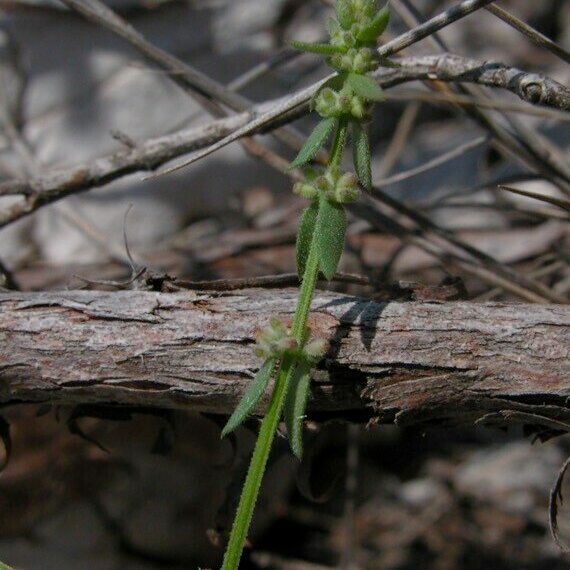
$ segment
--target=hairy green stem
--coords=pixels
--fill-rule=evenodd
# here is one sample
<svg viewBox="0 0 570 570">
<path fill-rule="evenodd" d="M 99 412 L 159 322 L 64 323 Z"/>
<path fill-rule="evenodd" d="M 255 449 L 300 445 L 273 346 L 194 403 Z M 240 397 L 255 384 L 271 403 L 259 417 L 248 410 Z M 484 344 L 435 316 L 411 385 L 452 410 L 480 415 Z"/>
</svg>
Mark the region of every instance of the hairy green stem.
<svg viewBox="0 0 570 570">
<path fill-rule="evenodd" d="M 295 366 L 292 358 L 286 356 L 281 365 L 267 413 L 262 422 L 258 437 L 243 489 L 224 558 L 222 570 L 237 570 L 262 481 L 272 444 L 280 420 L 287 391 Z M 298 303 L 291 332 L 300 343 L 304 334 L 314 290 L 318 274 L 318 253 L 312 242 L 307 262 Z"/>
<path fill-rule="evenodd" d="M 221 570 L 237 570 L 253 514 L 272 445 L 281 416 L 288 388 L 295 369 L 295 363 L 293 357 L 285 356 L 280 368 L 267 412 L 262 422 L 246 478 L 224 558 Z M 304 339 L 310 309 L 319 271 L 319 256 L 316 235 L 313 235 L 308 255 L 295 314 L 292 326 L 292 334 L 301 345 Z M 347 121 L 341 120 L 336 131 L 330 155 L 329 165 L 339 165 L 346 139 Z"/>
</svg>

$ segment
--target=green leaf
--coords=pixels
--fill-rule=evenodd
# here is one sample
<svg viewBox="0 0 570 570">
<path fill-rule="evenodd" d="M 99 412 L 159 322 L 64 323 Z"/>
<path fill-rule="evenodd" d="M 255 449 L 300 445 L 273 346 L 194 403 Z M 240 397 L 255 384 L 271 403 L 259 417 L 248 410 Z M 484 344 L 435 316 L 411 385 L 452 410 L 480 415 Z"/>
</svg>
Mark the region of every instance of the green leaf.
<svg viewBox="0 0 570 570">
<path fill-rule="evenodd" d="M 13 570 L 12 568 L 5 564 L 1 562 L 0 563 L 0 570 Z"/>
<path fill-rule="evenodd" d="M 349 73 L 347 76 L 346 81 L 356 94 L 369 100 L 376 101 L 382 101 L 386 99 L 381 88 L 368 76 L 354 73 Z"/>
<path fill-rule="evenodd" d="M 319 267 L 326 279 L 331 280 L 336 271 L 342 254 L 347 223 L 346 216 L 343 206 L 339 204 L 322 197 L 319 202 L 319 208 L 315 230 L 318 250 L 319 254 Z"/>
<path fill-rule="evenodd" d="M 311 205 L 304 210 L 301 216 L 297 235 L 296 246 L 296 253 L 297 271 L 300 279 L 302 279 L 305 272 L 306 261 L 308 256 L 312 241 L 319 208 L 319 205 L 318 201 L 314 201 Z"/>
<path fill-rule="evenodd" d="M 354 122 L 352 125 L 352 137 L 353 159 L 355 170 L 359 180 L 362 185 L 366 190 L 370 191 L 372 187 L 371 159 L 368 135 L 363 127 L 360 123 Z"/>
<path fill-rule="evenodd" d="M 289 44 L 294 48 L 306 52 L 321 54 L 330 55 L 344 51 L 342 47 L 329 44 L 325 43 L 311 43 L 293 40 Z"/>
<path fill-rule="evenodd" d="M 303 174 L 305 178 L 308 182 L 312 182 L 316 180 L 321 174 L 321 170 L 317 168 L 310 166 L 306 166 L 308 167 L 303 168 Z"/>
<path fill-rule="evenodd" d="M 390 13 L 388 4 L 377 13 L 368 26 L 364 27 L 357 36 L 357 40 L 368 43 L 376 42 L 377 38 L 385 31 L 390 19 Z"/>
<path fill-rule="evenodd" d="M 337 119 L 333 117 L 328 117 L 319 122 L 311 134 L 307 139 L 296 157 L 291 164 L 290 169 L 297 168 L 308 162 L 314 158 L 323 144 L 326 142 L 337 123 Z"/>
<path fill-rule="evenodd" d="M 305 412 L 309 394 L 310 382 L 311 378 L 310 374 L 311 370 L 309 365 L 306 362 L 300 361 L 296 365 L 286 397 L 283 414 L 287 429 L 288 436 L 291 448 L 295 456 L 300 459 L 303 451 L 303 431 Z"/>
<path fill-rule="evenodd" d="M 319 89 L 317 93 L 326 88 L 330 88 L 334 90 L 339 91 L 343 86 L 346 79 L 345 74 L 337 74 L 325 81 Z"/>
<path fill-rule="evenodd" d="M 349 29 L 353 21 L 352 13 L 350 7 L 350 0 L 336 0 L 336 4 L 335 8 L 337 17 L 339 22 L 344 29 Z"/>
<path fill-rule="evenodd" d="M 276 358 L 268 358 L 263 364 L 256 374 L 252 382 L 223 429 L 221 436 L 224 437 L 238 427 L 252 411 L 263 394 L 271 378 L 276 362 Z"/>
</svg>

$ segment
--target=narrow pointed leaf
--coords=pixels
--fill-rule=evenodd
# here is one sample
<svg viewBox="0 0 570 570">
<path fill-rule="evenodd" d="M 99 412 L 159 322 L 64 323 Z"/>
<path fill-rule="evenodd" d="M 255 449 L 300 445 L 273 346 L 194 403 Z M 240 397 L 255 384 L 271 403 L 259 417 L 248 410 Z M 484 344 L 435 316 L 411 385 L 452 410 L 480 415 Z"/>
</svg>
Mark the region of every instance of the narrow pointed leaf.
<svg viewBox="0 0 570 570">
<path fill-rule="evenodd" d="M 326 279 L 331 280 L 337 269 L 344 246 L 344 239 L 347 225 L 346 214 L 342 205 L 322 198 L 319 203 L 319 210 L 315 230 L 317 243 L 319 254 L 319 267 Z"/>
<path fill-rule="evenodd" d="M 284 419 L 286 424 L 288 436 L 291 448 L 295 456 L 300 459 L 303 451 L 303 430 L 305 414 L 309 394 L 310 382 L 310 368 L 306 362 L 299 362 L 296 366 L 287 394 L 284 407 Z"/>
<path fill-rule="evenodd" d="M 298 230 L 296 244 L 296 253 L 297 271 L 300 279 L 302 279 L 305 271 L 306 262 L 313 237 L 319 206 L 318 201 L 314 201 L 311 205 L 304 210 L 301 217 Z"/>
<path fill-rule="evenodd" d="M 385 30 L 390 20 L 390 13 L 389 8 L 387 5 L 378 12 L 369 25 L 362 29 L 358 35 L 357 39 L 363 42 L 367 42 L 371 43 L 376 41 L 382 34 Z"/>
<path fill-rule="evenodd" d="M 253 410 L 260 398 L 263 394 L 271 378 L 276 362 L 275 358 L 268 358 L 258 371 L 249 387 L 223 429 L 221 434 L 223 438 L 238 427 L 247 417 Z"/>
<path fill-rule="evenodd" d="M 369 100 L 376 101 L 384 101 L 385 97 L 381 88 L 377 85 L 373 79 L 368 76 L 354 73 L 349 73 L 346 80 L 356 94 Z"/>
<path fill-rule="evenodd" d="M 339 53 L 343 50 L 340 47 L 325 43 L 311 43 L 294 40 L 289 44 L 294 48 L 301 51 L 319 54 L 331 55 L 337 53 Z"/>
<path fill-rule="evenodd" d="M 360 182 L 365 189 L 370 191 L 372 187 L 371 159 L 368 135 L 363 126 L 359 123 L 354 122 L 352 126 L 352 138 L 353 160 L 356 173 Z"/>
<path fill-rule="evenodd" d="M 305 178 L 308 182 L 312 182 L 321 175 L 321 171 L 317 168 L 310 166 L 306 166 L 308 167 L 303 168 L 303 174 Z"/>
<path fill-rule="evenodd" d="M 290 168 L 297 168 L 308 162 L 314 158 L 320 149 L 329 137 L 337 122 L 337 118 L 332 117 L 321 120 L 306 141 L 297 156 L 291 164 Z"/>
<path fill-rule="evenodd" d="M 338 20 L 341 26 L 345 29 L 349 29 L 352 23 L 352 16 L 350 8 L 350 0 L 336 0 L 336 12 Z"/>
</svg>

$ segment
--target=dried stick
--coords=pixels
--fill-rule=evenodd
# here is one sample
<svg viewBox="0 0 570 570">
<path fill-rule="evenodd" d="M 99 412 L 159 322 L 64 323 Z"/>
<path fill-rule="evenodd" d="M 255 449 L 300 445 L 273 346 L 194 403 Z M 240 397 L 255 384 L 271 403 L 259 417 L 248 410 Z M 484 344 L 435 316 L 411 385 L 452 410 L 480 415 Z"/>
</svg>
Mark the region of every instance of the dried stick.
<svg viewBox="0 0 570 570">
<path fill-rule="evenodd" d="M 132 291 L 112 292 L 83 291 L 0 294 L 0 391 L 2 403 L 42 402 L 87 403 L 160 406 L 226 413 L 234 407 L 257 365 L 253 352 L 254 333 L 272 314 L 290 319 L 296 292 L 292 289 L 255 289 L 221 293 L 186 292 L 171 294 Z M 570 418 L 569 362 L 566 351 L 570 341 L 570 310 L 569 306 L 449 302 L 437 303 L 379 303 L 366 299 L 321 292 L 316 297 L 311 327 L 331 341 L 329 357 L 317 373 L 311 401 L 312 414 L 362 412 L 361 418 L 405 425 L 441 421 L 468 424 L 490 413 L 505 410 L 533 413 L 567 423 Z M 460 351 L 449 351 L 449 346 L 461 347 Z"/>
<path fill-rule="evenodd" d="M 534 43 L 540 47 L 546 49 L 567 63 L 570 63 L 570 53 L 566 50 L 535 29 L 506 10 L 496 5 L 491 5 L 484 8 L 502 20 L 506 23 L 526 36 Z"/>
<path fill-rule="evenodd" d="M 151 171 L 180 156 L 215 143 L 229 136 L 236 137 L 236 133 L 247 135 L 270 130 L 278 127 L 277 116 L 270 120 L 260 121 L 254 117 L 267 116 L 267 109 L 271 110 L 281 105 L 279 101 L 270 101 L 243 113 L 215 121 L 207 125 L 178 131 L 170 135 L 150 139 L 133 148 L 125 148 L 116 153 L 73 168 L 52 171 L 27 181 L 11 180 L 0 184 L 0 195 L 24 195 L 25 200 L 0 214 L 0 228 L 35 211 L 42 206 L 54 202 L 71 194 L 102 186 L 125 175 L 139 171 Z M 429 56 L 406 58 L 400 60 L 401 67 L 393 69 L 383 68 L 376 75 L 377 82 L 384 88 L 427 77 L 430 73 L 433 79 L 441 72 L 443 81 L 479 81 L 479 76 L 473 70 L 485 68 L 485 63 L 447 54 L 439 56 Z M 507 78 L 511 76 L 503 67 L 501 71 L 482 73 L 481 80 L 488 84 L 495 78 L 497 87 L 510 89 Z M 252 121 L 258 123 L 256 130 L 252 130 Z M 519 78 L 528 75 L 518 71 Z"/>
</svg>

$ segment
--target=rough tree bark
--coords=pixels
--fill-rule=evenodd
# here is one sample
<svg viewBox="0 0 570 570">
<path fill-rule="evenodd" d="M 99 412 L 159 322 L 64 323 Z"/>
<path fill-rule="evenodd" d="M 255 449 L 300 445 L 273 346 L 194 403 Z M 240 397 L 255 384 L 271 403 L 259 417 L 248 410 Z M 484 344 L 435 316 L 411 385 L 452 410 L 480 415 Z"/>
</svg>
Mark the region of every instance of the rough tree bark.
<svg viewBox="0 0 570 570">
<path fill-rule="evenodd" d="M 136 291 L 113 292 L 87 291 L 0 294 L 0 400 L 3 404 L 26 402 L 96 403 L 193 409 L 218 413 L 230 413 L 259 363 L 253 353 L 254 334 L 273 315 L 291 319 L 297 293 L 294 289 L 250 289 L 223 293 L 215 292 L 156 293 Z M 335 414 L 402 424 L 453 422 L 469 424 L 490 413 L 509 410 L 564 422 L 570 421 L 570 307 L 561 305 L 481 304 L 462 302 L 380 302 L 331 293 L 318 292 L 310 322 L 315 333 L 330 339 L 330 351 L 315 377 L 309 409 L 318 416 Z"/>
</svg>

